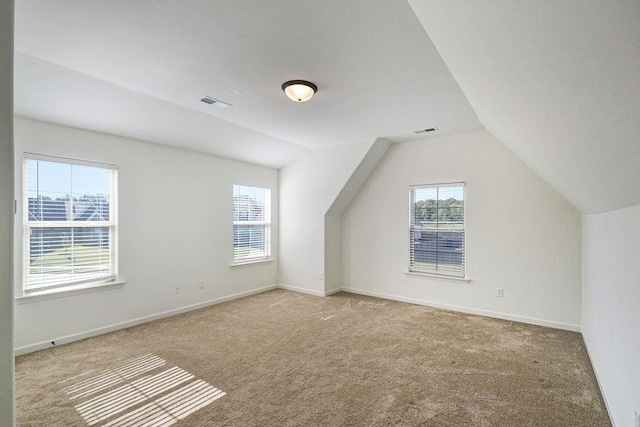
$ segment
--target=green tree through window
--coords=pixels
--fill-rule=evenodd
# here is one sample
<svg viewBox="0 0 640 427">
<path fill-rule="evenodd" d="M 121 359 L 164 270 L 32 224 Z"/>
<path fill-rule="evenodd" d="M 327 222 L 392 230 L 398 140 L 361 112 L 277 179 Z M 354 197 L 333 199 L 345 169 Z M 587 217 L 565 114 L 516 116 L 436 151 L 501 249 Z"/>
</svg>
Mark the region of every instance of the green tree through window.
<svg viewBox="0 0 640 427">
<path fill-rule="evenodd" d="M 414 186 L 410 188 L 410 254 L 409 267 L 410 271 L 460 277 L 465 277 L 465 206 L 464 202 L 465 194 L 464 184 L 442 184 L 436 185 Z"/>
</svg>

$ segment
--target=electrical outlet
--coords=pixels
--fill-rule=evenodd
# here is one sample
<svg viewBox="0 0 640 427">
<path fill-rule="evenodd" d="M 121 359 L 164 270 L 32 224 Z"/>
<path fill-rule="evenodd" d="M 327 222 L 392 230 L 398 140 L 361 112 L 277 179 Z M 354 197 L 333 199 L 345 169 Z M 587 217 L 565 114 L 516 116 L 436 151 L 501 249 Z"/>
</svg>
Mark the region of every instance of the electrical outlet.
<svg viewBox="0 0 640 427">
<path fill-rule="evenodd" d="M 318 275 L 318 280 L 323 280 L 324 277 L 323 272 L 319 272 Z"/>
<path fill-rule="evenodd" d="M 176 294 L 180 293 L 180 285 L 175 285 L 174 288 L 174 293 L 176 293 Z"/>
<path fill-rule="evenodd" d="M 503 297 L 504 295 L 504 289 L 502 288 L 496 288 L 496 297 Z"/>
<path fill-rule="evenodd" d="M 198 285 L 199 289 L 203 289 L 204 287 L 204 281 L 202 280 L 200 280 Z"/>
</svg>

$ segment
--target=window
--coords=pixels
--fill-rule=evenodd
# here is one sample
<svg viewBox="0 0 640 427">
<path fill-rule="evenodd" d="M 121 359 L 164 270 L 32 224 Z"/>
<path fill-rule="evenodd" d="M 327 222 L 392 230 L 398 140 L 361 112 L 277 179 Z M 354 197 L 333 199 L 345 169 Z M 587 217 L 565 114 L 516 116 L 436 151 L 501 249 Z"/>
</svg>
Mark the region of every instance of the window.
<svg viewBox="0 0 640 427">
<path fill-rule="evenodd" d="M 25 295 L 40 291 L 53 290 L 86 283 L 108 281 L 116 278 L 116 166 L 91 162 L 30 154 L 25 154 L 24 170 L 23 267 L 23 289 Z"/>
<path fill-rule="evenodd" d="M 462 182 L 453 184 L 446 184 L 415 186 L 410 187 L 410 252 L 409 271 L 465 278 L 465 214 L 464 210 L 465 186 Z"/>
<path fill-rule="evenodd" d="M 234 263 L 245 263 L 270 259 L 271 253 L 271 218 L 270 189 L 261 187 L 233 184 L 233 235 Z"/>
</svg>

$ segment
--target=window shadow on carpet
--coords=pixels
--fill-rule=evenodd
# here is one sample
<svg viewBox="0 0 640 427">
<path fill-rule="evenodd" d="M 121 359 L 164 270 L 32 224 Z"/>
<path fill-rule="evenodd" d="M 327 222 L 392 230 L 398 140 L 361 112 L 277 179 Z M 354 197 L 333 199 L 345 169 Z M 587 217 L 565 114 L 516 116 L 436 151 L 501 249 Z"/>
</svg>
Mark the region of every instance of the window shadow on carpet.
<svg viewBox="0 0 640 427">
<path fill-rule="evenodd" d="M 63 392 L 74 404 L 76 410 L 89 426 L 169 426 L 226 395 L 224 392 L 177 366 L 169 366 L 164 359 L 152 354 L 146 354 L 128 360 L 106 370 L 97 372 L 92 371 L 61 381 Z"/>
</svg>

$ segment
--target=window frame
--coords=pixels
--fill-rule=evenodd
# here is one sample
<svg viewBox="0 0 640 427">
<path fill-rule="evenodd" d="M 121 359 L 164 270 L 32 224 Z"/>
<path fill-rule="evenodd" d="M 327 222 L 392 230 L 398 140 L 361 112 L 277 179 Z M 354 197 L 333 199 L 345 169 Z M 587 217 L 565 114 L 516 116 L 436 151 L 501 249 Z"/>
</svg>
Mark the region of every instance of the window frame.
<svg viewBox="0 0 640 427">
<path fill-rule="evenodd" d="M 22 297 L 31 297 L 43 295 L 55 294 L 99 286 L 104 286 L 123 283 L 118 281 L 118 166 L 114 164 L 66 157 L 25 152 L 23 153 L 22 170 L 23 179 L 22 186 L 22 258 Z M 29 174 L 28 165 L 29 161 L 39 161 L 77 166 L 105 169 L 109 171 L 108 176 L 109 185 L 108 206 L 109 215 L 108 220 L 96 221 L 83 221 L 69 220 L 57 221 L 30 220 L 29 201 Z M 108 268 L 106 274 L 98 274 L 94 276 L 63 281 L 54 281 L 48 284 L 44 283 L 38 286 L 31 283 L 31 230 L 36 229 L 50 229 L 53 228 L 68 228 L 72 229 L 93 228 L 108 228 L 108 244 L 107 248 Z"/>
<path fill-rule="evenodd" d="M 256 184 L 240 182 L 234 182 L 232 186 L 232 238 L 233 242 L 232 247 L 232 261 L 231 266 L 239 266 L 248 265 L 271 261 L 273 260 L 272 255 L 272 205 L 271 200 L 272 191 L 270 187 L 262 184 Z M 236 219 L 235 211 L 236 207 L 236 196 L 242 196 L 246 194 L 236 194 L 236 187 L 245 187 L 255 189 L 262 190 L 265 198 L 262 207 L 264 215 L 263 220 L 244 220 Z M 236 226 L 260 226 L 264 227 L 262 244 L 264 247 L 264 254 L 258 256 L 242 257 L 237 257 L 238 252 L 236 249 L 237 242 L 236 237 Z M 250 237 L 249 244 L 253 241 Z"/>
<path fill-rule="evenodd" d="M 467 229 L 466 223 L 467 215 L 467 187 L 466 182 L 462 182 L 439 183 L 433 184 L 409 185 L 409 205 L 408 250 L 408 274 L 436 277 L 441 279 L 458 280 L 469 282 L 470 280 L 467 275 L 467 259 L 466 261 L 467 249 L 466 235 Z M 415 221 L 415 212 L 414 208 L 415 200 L 415 191 L 421 189 L 436 189 L 437 193 L 441 188 L 462 187 L 463 204 L 462 213 L 463 211 L 462 229 L 462 241 L 461 268 L 460 272 L 425 268 L 416 267 L 415 252 L 415 234 L 416 230 Z M 426 228 L 432 230 L 436 230 L 439 228 Z M 419 231 L 424 231 L 424 228 Z M 436 212 L 438 208 L 436 205 Z"/>
</svg>

